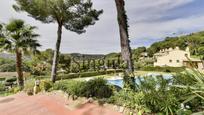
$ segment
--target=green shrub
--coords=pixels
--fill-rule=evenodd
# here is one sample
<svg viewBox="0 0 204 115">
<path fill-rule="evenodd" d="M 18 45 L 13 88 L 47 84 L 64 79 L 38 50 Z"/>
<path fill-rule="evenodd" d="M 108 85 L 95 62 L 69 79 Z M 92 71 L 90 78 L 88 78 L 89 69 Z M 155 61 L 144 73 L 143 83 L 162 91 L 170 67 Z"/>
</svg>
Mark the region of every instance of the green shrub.
<svg viewBox="0 0 204 115">
<path fill-rule="evenodd" d="M 137 91 L 139 91 L 143 92 L 144 96 L 144 105 L 153 112 L 155 113 L 172 114 L 176 112 L 179 109 L 180 103 L 177 97 L 176 98 L 176 94 L 175 90 L 171 89 L 170 82 L 171 84 L 171 80 L 167 79 L 166 79 L 162 76 L 157 76 L 155 77 L 144 77 L 143 80 L 140 78 L 139 77 L 139 82 L 137 86 Z"/>
<path fill-rule="evenodd" d="M 79 73 L 71 73 L 69 74 L 62 74 L 57 76 L 57 80 L 64 79 L 70 79 L 75 78 L 79 78 Z"/>
<path fill-rule="evenodd" d="M 14 75 L 13 77 L 9 77 L 5 79 L 5 82 L 13 82 L 17 81 L 17 79 Z"/>
<path fill-rule="evenodd" d="M 40 89 L 44 91 L 48 91 L 52 88 L 53 84 L 50 80 L 44 80 L 42 81 L 41 81 L 40 85 Z"/>
<path fill-rule="evenodd" d="M 68 80 L 64 81 L 60 81 L 54 84 L 53 89 L 56 90 L 60 90 L 64 91 L 70 95 L 70 96 L 85 97 L 90 97 L 103 98 L 107 98 L 111 96 L 113 92 L 110 86 L 107 85 L 107 81 L 104 80 L 100 78 L 96 78 L 98 79 L 94 79 L 87 82 L 83 81 Z"/>
<path fill-rule="evenodd" d="M 53 86 L 53 90 L 61 90 L 65 92 L 70 96 L 78 96 L 78 97 L 82 96 L 84 92 L 84 88 L 85 82 L 81 81 L 67 80 L 65 81 L 60 81 L 54 84 Z"/>
<path fill-rule="evenodd" d="M 16 70 L 16 66 L 15 65 L 17 64 L 14 63 L 12 64 L 4 64 L 0 66 L 0 72 L 15 72 Z"/>
<path fill-rule="evenodd" d="M 105 71 L 100 71 L 98 72 L 88 72 L 80 73 L 80 77 L 90 77 L 94 76 L 103 75 L 105 74 Z"/>
<path fill-rule="evenodd" d="M 13 85 L 17 85 L 16 80 L 17 82 L 17 78 L 15 76 L 13 77 L 9 77 L 5 79 L 5 86 L 9 86 L 13 87 Z"/>
<path fill-rule="evenodd" d="M 101 78 L 95 78 L 97 79 L 93 79 L 87 82 L 84 89 L 85 89 L 85 95 L 83 96 L 88 97 L 104 98 L 109 98 L 113 93 L 113 92 L 110 86 L 107 85 L 107 81 Z"/>
<path fill-rule="evenodd" d="M 173 88 L 176 88 L 178 95 L 178 91 L 180 92 L 178 96 L 179 97 L 183 97 L 179 100 L 183 103 L 190 108 L 192 112 L 198 112 L 202 110 L 203 110 L 204 104 L 204 74 L 198 71 L 194 70 L 189 70 L 182 73 L 176 74 L 173 78 Z"/>
<path fill-rule="evenodd" d="M 21 91 L 21 88 L 19 87 L 14 87 L 9 90 L 9 91 L 11 94 L 15 94 Z"/>
<path fill-rule="evenodd" d="M 33 89 L 35 85 L 35 80 L 34 79 L 30 79 L 30 80 L 25 81 L 24 87 L 24 91 L 27 92 L 33 92 Z"/>
<path fill-rule="evenodd" d="M 119 92 L 115 92 L 113 96 L 111 96 L 111 98 L 109 100 L 110 103 L 113 103 L 117 105 L 124 106 L 131 109 L 136 110 L 140 110 L 138 109 L 144 108 L 145 110 L 145 106 L 143 104 L 144 94 L 142 92 L 138 92 L 138 93 L 133 91 L 129 91 L 124 89 Z"/>
<path fill-rule="evenodd" d="M 192 113 L 193 112 L 189 110 L 185 110 L 181 109 L 182 110 L 178 110 L 177 113 L 176 111 L 177 115 L 191 115 Z M 201 114 L 200 113 L 200 115 L 201 115 Z"/>
<path fill-rule="evenodd" d="M 0 83 L 0 92 L 2 92 L 6 90 L 6 89 L 5 85 L 1 82 Z"/>
<path fill-rule="evenodd" d="M 0 82 L 3 81 L 5 81 L 5 77 L 0 77 Z"/>
<path fill-rule="evenodd" d="M 118 93 L 116 93 L 110 98 L 110 102 L 119 105 L 130 108 L 137 111 L 144 111 L 152 113 L 159 113 L 168 115 L 176 113 L 176 111 L 180 109 L 180 104 L 179 100 L 176 95 L 174 91 L 175 90 L 172 90 L 170 86 L 171 80 L 167 79 L 165 79 L 161 76 L 156 76 L 158 77 L 146 77 L 138 78 L 138 82 L 136 84 L 136 90 L 134 91 L 126 89 L 124 89 Z"/>
<path fill-rule="evenodd" d="M 175 73 L 185 71 L 185 68 L 183 67 L 162 67 L 156 66 L 158 67 L 149 66 L 147 66 L 140 69 L 143 71 L 152 71 L 165 72 L 177 72 Z"/>
</svg>

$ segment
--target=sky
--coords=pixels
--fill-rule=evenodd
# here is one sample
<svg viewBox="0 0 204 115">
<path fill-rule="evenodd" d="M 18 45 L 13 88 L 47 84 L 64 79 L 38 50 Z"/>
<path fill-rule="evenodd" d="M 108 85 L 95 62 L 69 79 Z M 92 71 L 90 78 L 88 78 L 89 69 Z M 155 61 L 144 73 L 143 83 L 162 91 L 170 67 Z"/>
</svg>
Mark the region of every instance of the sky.
<svg viewBox="0 0 204 115">
<path fill-rule="evenodd" d="M 136 48 L 140 46 L 149 46 L 156 41 L 160 41 L 164 39 L 169 36 L 178 36 L 200 31 L 204 31 L 204 0 L 125 0 L 126 3 L 125 6 L 127 12 L 129 24 L 129 32 L 131 43 L 131 47 Z M 64 53 L 74 53 L 99 54 L 106 54 L 112 52 L 120 52 L 120 42 L 119 31 L 117 21 L 116 8 L 114 0 L 92 0 L 94 7 L 99 10 L 103 8 L 104 12 L 100 17 L 100 20 L 96 22 L 96 24 L 87 28 L 85 33 L 79 35 L 73 32 L 63 29 L 62 42 L 61 46 L 60 51 Z M 0 0 L 0 22 L 6 23 L 10 20 L 16 18 L 25 20 L 29 24 L 38 27 L 37 33 L 41 35 L 38 39 L 42 47 L 39 49 L 44 50 L 50 48 L 54 49 L 57 35 L 57 24 L 44 24 L 30 17 L 25 13 L 18 13 L 13 10 L 12 6 L 16 2 L 13 0 Z"/>
</svg>

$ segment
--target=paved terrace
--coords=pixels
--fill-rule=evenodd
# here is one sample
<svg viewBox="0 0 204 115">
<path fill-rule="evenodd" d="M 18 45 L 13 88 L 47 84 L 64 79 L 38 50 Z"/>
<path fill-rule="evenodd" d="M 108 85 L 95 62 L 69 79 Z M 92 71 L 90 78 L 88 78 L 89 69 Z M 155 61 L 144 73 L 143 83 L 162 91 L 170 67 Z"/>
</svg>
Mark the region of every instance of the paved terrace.
<svg viewBox="0 0 204 115">
<path fill-rule="evenodd" d="M 68 106 L 69 102 L 66 102 L 65 99 L 59 96 L 55 95 L 43 95 L 43 94 L 32 96 L 27 96 L 27 95 L 23 93 L 19 93 L 21 94 L 18 94 L 6 97 L 0 97 L 0 115 L 121 115 L 121 113 L 114 111 L 104 107 L 99 106 L 95 104 L 91 104 L 89 103 L 79 107 L 79 108 L 73 110 L 69 109 L 68 110 L 67 104 Z"/>
</svg>

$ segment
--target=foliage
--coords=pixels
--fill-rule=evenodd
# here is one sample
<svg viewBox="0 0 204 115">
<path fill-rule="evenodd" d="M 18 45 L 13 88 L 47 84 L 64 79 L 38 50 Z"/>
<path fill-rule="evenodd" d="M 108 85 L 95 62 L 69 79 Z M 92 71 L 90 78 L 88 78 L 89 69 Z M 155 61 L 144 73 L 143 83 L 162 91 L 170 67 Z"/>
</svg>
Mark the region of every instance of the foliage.
<svg viewBox="0 0 204 115">
<path fill-rule="evenodd" d="M 167 79 L 162 76 L 158 76 L 154 77 L 149 77 L 139 78 L 139 82 L 136 87 L 138 88 L 135 90 L 143 92 L 144 96 L 144 102 L 145 106 L 153 112 L 157 113 L 160 112 L 167 114 L 172 114 L 176 112 L 179 108 L 179 102 L 176 97 L 174 90 L 171 89 L 169 85 L 170 85 L 171 82 L 170 79 Z"/>
<path fill-rule="evenodd" d="M 99 20 L 99 14 L 100 16 L 103 12 L 104 11 L 100 10 L 93 9 L 91 0 L 48 0 L 44 1 L 40 0 L 16 0 L 17 4 L 13 5 L 13 8 L 17 11 L 24 11 L 37 20 L 38 20 L 44 23 L 57 23 L 58 25 L 57 37 L 56 48 L 54 54 L 51 76 L 52 82 L 55 82 L 56 79 L 58 62 L 60 46 L 61 42 L 62 32 L 63 27 L 68 30 L 72 31 L 79 34 L 86 32 L 85 28 L 91 25 L 94 25 L 97 20 Z"/>
<path fill-rule="evenodd" d="M 17 85 L 16 81 L 17 83 L 17 79 L 14 75 L 13 77 L 7 77 L 5 80 L 5 86 L 10 86 L 11 88 L 15 85 Z"/>
<path fill-rule="evenodd" d="M 136 83 L 136 92 L 132 91 L 133 90 L 124 89 L 118 93 L 115 93 L 109 100 L 109 102 L 129 108 L 131 108 L 134 112 L 143 111 L 145 111 L 140 108 L 146 109 L 146 113 L 157 114 L 168 114 L 174 115 L 172 114 L 183 115 L 187 115 L 191 114 L 191 111 L 196 112 L 203 111 L 204 102 L 203 99 L 203 74 L 195 71 L 190 71 L 183 73 L 181 73 L 176 75 L 171 78 L 166 78 L 161 76 L 151 77 L 139 77 L 137 82 Z"/>
<path fill-rule="evenodd" d="M 17 79 L 15 76 L 14 77 L 10 77 L 5 79 L 5 82 L 15 82 Z"/>
<path fill-rule="evenodd" d="M 49 91 L 52 87 L 53 85 L 54 84 L 49 81 L 51 80 L 42 80 L 40 84 L 40 89 L 44 91 Z"/>
<path fill-rule="evenodd" d="M 34 32 L 34 29 L 36 29 L 36 27 L 28 25 L 26 25 L 24 21 L 19 19 L 12 19 L 4 28 L 6 29 L 4 30 L 5 36 L 0 39 L 1 49 L 5 50 L 3 51 L 15 52 L 17 49 L 21 51 L 21 53 L 27 53 L 31 52 L 36 53 L 37 49 L 37 47 L 40 47 L 40 45 L 36 39 L 35 38 L 39 36 L 39 35 Z"/>
<path fill-rule="evenodd" d="M 111 96 L 112 94 L 112 89 L 107 85 L 107 81 L 101 78 L 97 78 L 90 80 L 86 83 L 85 88 L 85 92 L 84 96 L 86 97 L 90 97 L 103 98 L 107 98 Z"/>
<path fill-rule="evenodd" d="M 28 65 L 31 69 L 31 74 L 34 75 L 39 75 L 37 76 L 43 75 L 47 75 L 48 73 L 51 69 L 51 65 L 50 65 L 47 63 L 41 62 L 43 61 L 32 60 L 31 62 L 27 62 Z"/>
<path fill-rule="evenodd" d="M 146 52 L 146 47 L 139 47 L 137 48 L 132 50 L 133 57 L 135 61 L 138 61 L 139 59 L 140 56 L 141 58 L 141 53 Z"/>
<path fill-rule="evenodd" d="M 121 54 L 119 53 L 110 53 L 105 56 L 106 60 L 116 60 L 121 57 Z"/>
<path fill-rule="evenodd" d="M 108 101 L 110 102 L 108 103 L 113 103 L 117 105 L 123 106 L 131 109 L 136 112 L 142 111 L 146 113 L 150 112 L 150 110 L 149 110 L 144 106 L 146 105 L 143 105 L 144 94 L 141 92 L 135 92 L 131 90 L 124 89 L 119 92 L 115 92 L 113 96 L 111 96 L 111 97 Z"/>
<path fill-rule="evenodd" d="M 171 81 L 170 79 L 166 79 L 162 76 L 157 76 L 155 77 L 144 77 L 140 78 L 139 76 L 137 83 L 136 81 L 136 91 L 131 90 L 127 89 L 124 89 L 118 93 L 116 93 L 110 98 L 110 102 L 112 102 L 119 105 L 124 106 L 131 109 L 136 112 L 142 111 L 148 113 L 159 113 L 168 115 L 170 114 L 172 115 L 177 112 L 180 108 L 180 103 L 177 97 L 176 93 L 170 86 Z"/>
<path fill-rule="evenodd" d="M 0 72 L 16 72 L 16 61 L 11 59 L 4 58 L 0 58 Z M 26 72 L 30 71 L 30 69 L 26 63 L 23 63 L 22 66 L 23 71 L 27 71 Z"/>
<path fill-rule="evenodd" d="M 98 10 L 92 9 L 92 2 L 88 0 L 84 1 L 75 0 L 69 1 L 71 0 L 57 0 L 59 1 L 53 0 L 48 0 L 44 1 L 38 0 L 29 0 L 31 1 L 23 0 L 16 0 L 17 4 L 13 6 L 15 10 L 20 11 L 25 11 L 29 13 L 30 15 L 28 16 L 31 16 L 37 20 L 39 20 L 46 23 L 51 23 L 56 22 L 63 25 L 66 29 L 79 33 L 85 32 L 84 28 L 88 26 L 89 25 L 93 25 L 95 22 L 95 20 L 98 20 L 98 16 L 102 13 L 102 10 L 96 11 Z"/>
<path fill-rule="evenodd" d="M 56 82 L 53 86 L 53 90 L 61 90 L 65 92 L 70 96 L 75 97 L 73 96 L 77 96 L 79 97 L 83 95 L 84 91 L 85 82 L 81 81 L 67 80 L 63 81 Z"/>
<path fill-rule="evenodd" d="M 201 47 L 203 47 L 204 33 L 202 30 L 201 32 L 189 34 L 190 35 L 186 35 L 178 37 L 168 37 L 163 41 L 157 42 L 151 45 L 147 50 L 149 55 L 152 56 L 153 56 L 153 54 L 161 50 L 162 49 L 173 47 L 173 48 L 177 46 L 184 50 L 188 45 L 190 47 L 190 51 L 192 55 L 203 55 Z M 199 50 L 200 48 L 200 52 Z"/>
<path fill-rule="evenodd" d="M 45 51 L 41 51 L 41 52 L 32 57 L 32 61 L 40 62 L 39 61 L 45 62 L 51 64 L 52 64 L 52 58 L 54 54 L 54 51 L 51 49 L 46 49 Z"/>
<path fill-rule="evenodd" d="M 199 72 L 199 71 L 194 70 L 190 70 L 183 73 L 178 74 L 174 79 L 173 86 L 180 89 L 185 91 L 182 95 L 186 98 L 182 99 L 184 104 L 189 106 L 190 107 L 192 111 L 199 112 L 197 111 L 203 110 L 204 102 L 204 74 Z"/>
<path fill-rule="evenodd" d="M 59 58 L 59 65 L 62 70 L 66 71 L 66 73 L 69 73 L 70 71 L 71 61 L 71 57 L 69 55 L 61 54 Z"/>
<path fill-rule="evenodd" d="M 204 54 L 203 56 L 204 52 L 204 45 L 203 47 L 199 47 L 198 50 L 198 54 L 203 61 L 204 59 Z"/>
<path fill-rule="evenodd" d="M 16 66 L 15 68 L 16 64 L 15 63 L 13 64 L 6 64 L 0 65 L 0 72 L 15 72 L 16 70 Z"/>
<path fill-rule="evenodd" d="M 4 84 L 2 83 L 4 82 L 0 82 L 0 92 L 2 92 L 6 90 L 6 88 Z"/>
<path fill-rule="evenodd" d="M 33 89 L 35 85 L 35 79 L 30 79 L 26 81 L 25 80 L 24 91 L 28 93 L 34 92 L 33 91 Z"/>
<path fill-rule="evenodd" d="M 119 73 L 117 72 L 122 72 L 122 70 L 109 70 L 105 71 L 101 71 L 89 72 L 76 73 L 62 74 L 58 75 L 57 79 L 59 80 L 60 79 L 69 79 L 76 78 L 91 77 L 101 75 L 110 74 Z"/>
<path fill-rule="evenodd" d="M 134 91 L 135 89 L 135 75 L 133 74 L 128 74 L 125 72 L 123 72 L 123 80 L 124 88 L 126 88 L 130 89 Z"/>
<path fill-rule="evenodd" d="M 0 58 L 0 72 L 15 72 L 16 71 L 16 67 L 14 66 L 16 66 L 16 62 L 15 61 L 10 59 Z"/>
<path fill-rule="evenodd" d="M 2 77 L 0 77 L 0 82 L 5 81 L 5 77 L 0 76 Z"/>
<path fill-rule="evenodd" d="M 151 71 L 164 72 L 180 72 L 185 71 L 185 68 L 183 67 L 162 67 L 156 66 L 158 67 L 149 66 L 147 66 L 142 68 L 139 70 L 147 71 Z"/>
<path fill-rule="evenodd" d="M 0 58 L 0 65 L 7 64 L 11 64 L 15 63 L 15 61 L 10 59 L 2 58 Z"/>
<path fill-rule="evenodd" d="M 16 70 L 18 74 L 18 85 L 22 87 L 23 87 L 24 83 L 22 65 L 22 58 L 23 54 L 37 53 L 38 52 L 37 48 L 41 46 L 36 39 L 39 35 L 34 32 L 34 30 L 36 27 L 28 25 L 26 25 L 24 21 L 19 19 L 13 19 L 15 20 L 11 20 L 8 24 L 5 25 L 4 30 L 4 36 L 0 38 L 0 51 L 5 51 L 13 53 L 17 54 L 16 55 Z"/>
<path fill-rule="evenodd" d="M 54 84 L 53 89 L 56 90 L 62 90 L 69 94 L 70 96 L 75 97 L 73 96 L 82 97 L 90 97 L 103 98 L 107 98 L 111 96 L 112 94 L 112 89 L 108 86 L 106 81 L 100 78 L 96 78 L 98 79 L 94 79 L 87 82 L 83 81 L 78 81 L 70 80 L 60 81 Z"/>
<path fill-rule="evenodd" d="M 10 90 L 9 88 L 9 92 L 12 94 L 15 94 L 21 91 L 22 89 L 21 88 L 17 86 L 18 87 L 12 87 Z"/>
<path fill-rule="evenodd" d="M 34 75 L 39 75 L 37 76 L 44 75 L 48 75 L 46 74 L 50 73 L 52 61 L 52 59 L 54 52 L 52 49 L 46 49 L 45 51 L 41 51 L 41 52 L 33 56 L 32 56 L 31 60 L 26 62 L 26 64 L 30 69 L 31 74 Z"/>
</svg>

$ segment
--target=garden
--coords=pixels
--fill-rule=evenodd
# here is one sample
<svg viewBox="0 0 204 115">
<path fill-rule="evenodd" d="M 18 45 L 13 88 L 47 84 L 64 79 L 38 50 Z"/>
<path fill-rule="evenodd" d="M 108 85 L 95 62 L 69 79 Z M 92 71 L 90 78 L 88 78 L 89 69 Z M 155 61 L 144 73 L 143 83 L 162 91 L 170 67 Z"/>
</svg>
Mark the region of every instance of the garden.
<svg viewBox="0 0 204 115">
<path fill-rule="evenodd" d="M 107 79 L 108 78 L 100 77 L 93 78 L 89 80 L 81 79 L 62 79 L 53 84 L 50 80 L 46 78 L 30 78 L 25 81 L 24 89 L 19 89 L 16 84 L 16 79 L 15 77 L 7 79 L 3 82 L 1 82 L 0 87 L 1 92 L 8 91 L 4 95 L 14 94 L 22 90 L 29 95 L 34 95 L 33 90 L 35 83 L 36 79 L 40 79 L 40 85 L 39 92 L 51 92 L 59 90 L 64 92 L 69 96 L 66 98 L 70 98 L 74 100 L 84 97 L 88 99 L 91 98 L 101 103 L 106 103 L 123 107 L 124 114 L 129 114 L 133 113 L 140 114 L 154 114 L 189 115 L 193 113 L 202 112 L 204 109 L 204 96 L 203 94 L 204 74 L 199 72 L 195 70 L 187 70 L 183 72 L 175 74 L 170 77 L 160 75 L 152 76 L 142 76 L 135 78 L 138 82 L 135 82 L 135 88 L 134 90 L 127 87 L 120 87 L 116 85 L 109 83 Z M 9 89 L 6 89 L 6 85 L 10 87 Z"/>
<path fill-rule="evenodd" d="M 185 49 L 189 44 L 192 55 L 200 58 L 199 62 L 204 66 L 203 47 L 203 39 L 201 39 L 204 34 L 200 33 L 196 34 L 197 37 L 192 37 L 193 34 L 184 39 L 184 36 L 173 38 L 168 38 L 162 42 L 157 42 L 153 44 L 148 48 L 144 47 L 139 47 L 131 50 L 128 29 L 128 18 L 126 13 L 124 0 L 115 0 L 120 37 L 121 47 L 121 52 L 99 55 L 95 54 L 91 55 L 85 54 L 71 53 L 67 54 L 60 51 L 63 29 L 79 34 L 85 33 L 88 27 L 95 24 L 103 13 L 103 10 L 97 10 L 93 8 L 93 3 L 89 0 L 15 0 L 15 4 L 13 4 L 13 9 L 17 12 L 25 12 L 31 17 L 45 24 L 53 23 L 57 25 L 57 36 L 55 49 L 47 49 L 41 52 L 39 49 L 41 45 L 37 38 L 41 37 L 36 31 L 37 27 L 27 24 L 24 20 L 18 19 L 13 19 L 6 23 L 0 23 L 0 51 L 2 52 L 0 58 L 0 97 L 3 97 L 23 93 L 29 96 L 34 96 L 39 94 L 54 93 L 59 90 L 65 94 L 67 99 L 77 100 L 81 98 L 98 102 L 100 106 L 107 104 L 121 108 L 119 112 L 129 115 L 177 115 L 204 114 L 204 73 L 195 69 L 193 66 L 187 69 L 186 67 L 172 67 L 168 66 L 162 67 L 155 67 L 153 63 L 155 62 L 154 54 L 165 48 L 180 46 L 181 49 Z"/>
</svg>

